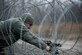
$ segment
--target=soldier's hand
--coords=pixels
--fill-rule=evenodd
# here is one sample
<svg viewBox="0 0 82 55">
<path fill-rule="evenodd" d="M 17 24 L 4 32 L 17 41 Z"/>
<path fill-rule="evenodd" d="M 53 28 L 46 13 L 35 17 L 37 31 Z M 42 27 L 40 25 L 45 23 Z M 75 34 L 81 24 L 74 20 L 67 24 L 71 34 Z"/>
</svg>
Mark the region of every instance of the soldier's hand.
<svg viewBox="0 0 82 55">
<path fill-rule="evenodd" d="M 46 45 L 46 51 L 48 51 L 49 52 L 51 48 L 49 47 L 51 46 Z"/>
<path fill-rule="evenodd" d="M 46 50 L 49 52 L 51 52 L 54 46 L 57 47 L 61 47 L 61 44 L 59 43 L 53 43 L 49 40 L 44 40 L 44 41 L 47 45 L 46 46 Z"/>
<path fill-rule="evenodd" d="M 46 51 L 50 52 L 51 48 L 52 42 L 47 40 L 43 40 L 46 44 L 46 50 L 45 48 Z"/>
</svg>

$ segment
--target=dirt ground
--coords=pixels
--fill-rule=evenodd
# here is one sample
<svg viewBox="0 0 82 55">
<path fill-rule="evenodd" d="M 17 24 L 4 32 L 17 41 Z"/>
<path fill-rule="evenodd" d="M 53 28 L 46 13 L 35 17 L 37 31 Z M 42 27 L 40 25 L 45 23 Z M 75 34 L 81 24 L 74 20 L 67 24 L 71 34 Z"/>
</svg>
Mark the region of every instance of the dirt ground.
<svg viewBox="0 0 82 55">
<path fill-rule="evenodd" d="M 26 43 L 21 40 L 18 41 L 18 42 L 13 45 L 12 49 L 14 53 L 14 55 L 53 55 L 48 52 L 44 50 L 42 50 L 28 43 Z M 67 51 L 63 50 L 65 51 L 59 51 L 60 53 L 60 55 L 82 55 L 82 38 L 80 38 L 78 42 L 74 48 L 74 49 Z M 70 42 L 64 46 L 66 48 L 71 46 L 69 43 L 73 43 L 69 41 Z M 9 54 L 8 50 L 7 53 L 8 54 Z M 10 55 L 12 55 L 11 53 Z M 13 47 L 14 47 L 14 48 L 13 49 Z M 11 50 L 11 52 L 12 52 L 12 51 Z"/>
</svg>

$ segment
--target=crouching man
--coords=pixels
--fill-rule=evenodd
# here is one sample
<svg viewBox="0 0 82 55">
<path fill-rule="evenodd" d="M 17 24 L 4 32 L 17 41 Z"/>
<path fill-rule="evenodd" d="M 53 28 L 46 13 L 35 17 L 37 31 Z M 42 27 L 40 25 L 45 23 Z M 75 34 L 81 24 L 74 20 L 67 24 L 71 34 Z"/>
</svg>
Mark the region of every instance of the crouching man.
<svg viewBox="0 0 82 55">
<path fill-rule="evenodd" d="M 30 30 L 33 24 L 33 18 L 31 14 L 24 14 L 22 17 L 18 18 L 13 18 L 3 21 L 0 22 L 0 55 L 4 55 L 6 54 L 2 52 L 4 52 L 3 48 L 4 48 L 11 45 L 12 44 L 14 44 L 17 40 L 22 39 L 24 41 L 36 46 L 37 47 L 43 50 L 47 50 L 47 52 L 50 48 L 50 46 L 49 46 L 43 41 L 37 37 L 33 35 L 33 34 Z"/>
</svg>

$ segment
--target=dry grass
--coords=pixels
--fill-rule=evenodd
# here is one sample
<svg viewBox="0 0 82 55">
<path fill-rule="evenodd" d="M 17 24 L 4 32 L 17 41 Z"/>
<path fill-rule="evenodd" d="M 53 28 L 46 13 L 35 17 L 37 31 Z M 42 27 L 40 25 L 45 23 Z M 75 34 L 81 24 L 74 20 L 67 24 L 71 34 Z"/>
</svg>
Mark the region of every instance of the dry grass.
<svg viewBox="0 0 82 55">
<path fill-rule="evenodd" d="M 73 38 L 79 33 L 80 33 L 78 30 L 78 25 L 75 24 L 71 25 L 70 23 L 66 24 L 66 25 L 62 23 L 62 24 L 59 25 L 58 32 L 60 34 L 57 34 L 61 36 L 60 33 L 64 33 L 62 32 L 68 33 L 66 35 L 70 37 L 68 38 Z M 55 27 L 54 25 L 43 25 L 41 29 L 41 33 L 40 34 L 45 36 L 50 37 L 52 33 L 53 29 L 53 27 Z M 35 25 L 32 27 L 32 31 L 35 33 L 38 33 L 39 27 L 41 26 L 37 25 Z M 82 32 L 82 24 L 79 24 L 80 31 Z M 55 29 L 56 28 L 54 28 L 54 29 Z M 82 38 L 82 35 L 81 36 Z"/>
</svg>

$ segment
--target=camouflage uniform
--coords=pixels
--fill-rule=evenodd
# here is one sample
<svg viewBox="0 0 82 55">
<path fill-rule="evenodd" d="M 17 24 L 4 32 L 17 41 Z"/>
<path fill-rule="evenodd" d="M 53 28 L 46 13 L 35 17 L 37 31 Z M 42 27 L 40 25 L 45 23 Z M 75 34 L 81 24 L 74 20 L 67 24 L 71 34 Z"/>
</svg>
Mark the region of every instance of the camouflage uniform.
<svg viewBox="0 0 82 55">
<path fill-rule="evenodd" d="M 21 38 L 23 40 L 26 42 L 27 42 L 36 46 L 39 48 L 44 49 L 46 48 L 46 44 L 41 40 L 33 35 L 33 33 L 28 29 L 26 27 L 24 24 L 24 23 L 21 18 L 13 18 L 3 21 L 0 22 L 0 49 L 5 47 L 9 46 L 14 43 Z"/>
</svg>

